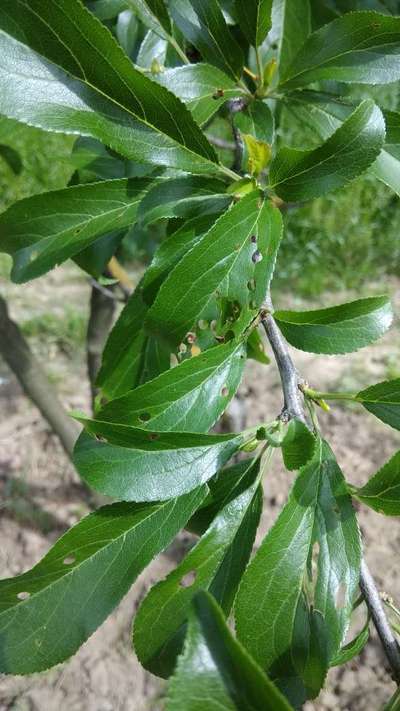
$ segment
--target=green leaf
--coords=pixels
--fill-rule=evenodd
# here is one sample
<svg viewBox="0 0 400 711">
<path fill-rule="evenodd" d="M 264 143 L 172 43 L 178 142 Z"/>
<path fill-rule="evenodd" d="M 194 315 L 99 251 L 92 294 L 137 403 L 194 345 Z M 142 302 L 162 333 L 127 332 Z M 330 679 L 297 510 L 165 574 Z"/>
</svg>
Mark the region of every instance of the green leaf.
<svg viewBox="0 0 400 711">
<path fill-rule="evenodd" d="M 197 332 L 199 320 L 216 318 L 225 301 L 236 302 L 239 313 L 245 313 L 247 309 L 257 309 L 263 302 L 273 271 L 282 228 L 281 213 L 267 201 L 263 202 L 257 190 L 244 197 L 219 218 L 215 224 L 193 248 L 183 257 L 164 282 L 146 319 L 147 328 L 153 333 L 164 338 L 173 345 L 179 344 L 188 332 Z"/>
<path fill-rule="evenodd" d="M 23 166 L 22 160 L 19 153 L 13 148 L 7 145 L 0 144 L 0 155 L 1 159 L 5 162 L 15 175 L 19 175 L 21 173 Z"/>
<path fill-rule="evenodd" d="M 74 452 L 74 462 L 79 473 L 89 486 L 101 493 L 123 501 L 154 501 L 168 499 L 187 493 L 208 480 L 226 463 L 237 450 L 243 440 L 242 435 L 211 435 L 176 432 L 172 433 L 155 433 L 124 425 L 80 418 L 88 433 L 108 441 L 101 441 L 84 433 L 78 439 Z"/>
<path fill-rule="evenodd" d="M 299 473 L 287 503 L 245 572 L 236 600 L 236 620 L 238 637 L 255 659 L 280 686 L 294 703 L 302 704 L 307 696 L 316 696 L 323 682 L 328 664 L 340 648 L 347 630 L 352 609 L 353 598 L 358 586 L 360 562 L 360 539 L 355 514 L 346 491 L 346 482 L 328 445 L 318 440 L 313 458 Z"/>
<path fill-rule="evenodd" d="M 396 81 L 400 78 L 400 18 L 366 11 L 346 14 L 321 28 L 311 35 L 294 58 L 291 64 L 281 76 L 281 84 L 285 89 L 304 86 L 312 82 L 325 79 L 346 82 L 373 84 L 384 84 Z"/>
<path fill-rule="evenodd" d="M 138 287 L 129 299 L 110 333 L 103 352 L 101 367 L 96 380 L 97 385 L 105 396 L 111 399 L 120 396 L 144 382 L 156 376 L 170 367 L 170 351 L 158 340 L 146 334 L 143 329 L 143 324 L 148 308 L 143 300 L 140 288 Z"/>
<path fill-rule="evenodd" d="M 258 481 L 259 461 L 247 465 L 233 492 L 228 496 L 209 528 L 177 567 L 162 581 L 153 586 L 140 606 L 134 621 L 133 638 L 136 653 L 142 665 L 154 674 L 167 677 L 171 674 L 174 668 L 177 654 L 181 651 L 184 628 L 192 600 L 199 590 L 210 589 L 223 605 L 226 613 L 229 613 L 238 582 L 250 555 L 262 508 L 262 498 L 260 494 Z M 226 574 L 225 558 L 240 570 L 232 582 L 232 568 L 224 577 L 222 586 L 218 576 L 221 570 Z M 238 538 L 245 551 L 239 564 L 232 560 L 231 549 L 238 553 Z M 250 536 L 247 530 L 250 525 Z"/>
<path fill-rule="evenodd" d="M 235 0 L 235 9 L 239 25 L 248 40 L 254 47 L 258 47 L 263 42 L 271 27 L 271 18 L 272 0 L 247 0 L 246 4 L 240 0 Z"/>
<path fill-rule="evenodd" d="M 400 516 L 400 452 L 397 452 L 363 487 L 352 490 L 352 494 L 358 499 L 379 513 L 391 516 Z"/>
<path fill-rule="evenodd" d="M 202 237 L 212 226 L 216 219 L 215 215 L 204 215 L 187 221 L 174 232 L 161 242 L 155 253 L 152 261 L 145 273 L 143 279 L 143 298 L 148 305 L 152 304 L 162 283 L 180 260 Z"/>
<path fill-rule="evenodd" d="M 381 420 L 395 429 L 400 430 L 400 378 L 381 382 L 359 392 L 356 397 L 356 400 L 361 402 L 366 409 Z"/>
<path fill-rule="evenodd" d="M 297 53 L 304 43 L 311 32 L 311 15 L 310 11 L 309 0 L 275 0 L 273 4 L 273 30 L 278 40 L 278 59 L 279 73 L 281 77 L 285 76 L 289 67 Z"/>
<path fill-rule="evenodd" d="M 291 311 L 275 311 L 274 316 L 283 334 L 290 344 L 301 350 L 316 353 L 336 354 L 353 352 L 372 343 L 382 336 L 391 325 L 393 316 L 390 301 L 387 296 L 376 296 L 362 299 L 323 309 L 299 312 Z"/>
<path fill-rule="evenodd" d="M 299 420 L 295 419 L 289 422 L 286 433 L 282 442 L 282 454 L 285 467 L 289 470 L 294 470 L 299 469 L 307 463 L 313 456 L 316 444 L 316 439 L 305 424 Z"/>
<path fill-rule="evenodd" d="M 131 56 L 135 49 L 140 32 L 140 26 L 138 20 L 134 14 L 134 13 L 129 10 L 125 10 L 118 15 L 115 31 L 118 41 L 128 56 Z"/>
<path fill-rule="evenodd" d="M 237 112 L 234 116 L 234 125 L 241 133 L 250 134 L 261 141 L 271 144 L 273 140 L 274 128 L 274 119 L 271 111 L 269 107 L 266 103 L 257 100 L 248 105 L 243 111 Z"/>
<path fill-rule="evenodd" d="M 179 365 L 165 372 L 123 396 L 109 402 L 95 415 L 102 421 L 130 425 L 154 431 L 174 431 L 207 432 L 221 415 L 238 388 L 244 369 L 246 349 L 243 344 L 230 343 L 226 345 L 217 346 L 195 357 L 185 360 Z"/>
<path fill-rule="evenodd" d="M 104 279 L 103 274 L 112 256 L 114 255 L 126 233 L 126 229 L 109 233 L 97 240 L 84 250 L 74 257 L 74 261 L 81 269 L 85 271 L 97 280 Z"/>
<path fill-rule="evenodd" d="M 163 0 L 126 0 L 126 4 L 134 11 L 144 25 L 164 39 L 168 39 L 171 32 L 171 23 L 165 4 Z"/>
<path fill-rule="evenodd" d="M 293 103 L 292 108 L 301 128 L 305 126 L 315 133 L 316 131 L 324 141 L 331 136 L 333 131 L 340 126 L 355 107 L 347 100 L 333 95 L 310 91 L 294 92 L 291 96 Z M 375 162 L 369 167 L 368 171 L 400 195 L 400 114 L 392 111 L 383 111 L 386 127 L 386 138 L 385 143 Z"/>
<path fill-rule="evenodd" d="M 271 360 L 265 351 L 264 342 L 261 337 L 258 329 L 254 329 L 247 340 L 247 357 L 255 360 L 267 366 L 271 361 Z"/>
<path fill-rule="evenodd" d="M 152 70 L 153 66 L 160 67 L 164 66 L 166 57 L 167 47 L 167 41 L 151 30 L 149 30 L 143 40 L 136 58 L 136 65 L 143 68 Z M 158 76 L 157 72 L 151 77 L 153 78 Z"/>
<path fill-rule="evenodd" d="M 117 230 L 128 226 L 135 221 L 138 205 L 154 181 L 146 178 L 133 178 L 128 180 L 114 180 L 75 186 L 23 199 L 10 207 L 0 215 L 0 250 L 13 256 L 12 280 L 19 283 L 38 277 L 81 251 L 110 230 Z"/>
<path fill-rule="evenodd" d="M 392 189 L 400 197 L 400 113 L 386 111 L 384 115 L 386 126 L 386 140 L 385 145 L 374 164 L 370 167 L 370 172 Z"/>
<path fill-rule="evenodd" d="M 161 550 L 167 547 L 204 498 L 207 487 L 202 487 L 187 495 L 167 502 L 143 505 L 129 504 L 113 504 L 102 508 L 82 520 L 62 537 L 39 563 L 29 571 L 14 578 L 0 581 L 0 668 L 3 673 L 26 674 L 41 671 L 63 661 L 76 652 L 79 647 L 111 613 L 139 574 Z"/>
<path fill-rule="evenodd" d="M 369 640 L 369 618 L 365 625 L 353 640 L 339 650 L 339 651 L 331 661 L 330 666 L 341 666 L 360 654 Z"/>
<path fill-rule="evenodd" d="M 44 129 L 93 136 L 128 158 L 157 165 L 175 167 L 195 173 L 218 171 L 216 154 L 186 108 L 178 98 L 137 70 L 107 29 L 77 0 L 30 0 L 28 8 L 22 0 L 3 0 L 0 9 L 0 51 L 2 58 L 2 71 L 0 75 L 0 112 L 5 115 Z"/>
<path fill-rule="evenodd" d="M 197 594 L 193 603 L 197 621 L 191 623 L 184 654 L 178 664 L 177 672 L 170 685 L 167 706 L 167 711 L 202 711 L 205 700 L 210 711 L 238 709 L 242 711 L 290 711 L 290 705 L 232 634 L 218 605 L 209 593 L 202 591 Z M 195 701 L 200 699 L 204 702 L 202 707 Z"/>
<path fill-rule="evenodd" d="M 364 172 L 378 156 L 384 143 L 385 133 L 385 124 L 381 111 L 372 100 L 365 100 L 321 146 L 312 150 L 299 150 L 287 147 L 280 149 L 271 164 L 270 173 L 270 185 L 283 200 L 288 201 L 304 200 L 320 196 L 345 185 Z"/>
<path fill-rule="evenodd" d="M 127 0 L 92 0 L 85 3 L 86 7 L 101 20 L 109 20 L 115 18 L 121 11 L 125 10 L 127 4 Z"/>
<path fill-rule="evenodd" d="M 217 67 L 202 62 L 200 63 L 167 69 L 153 78 L 164 86 L 183 101 L 192 114 L 196 122 L 200 125 L 206 124 L 224 103 L 228 99 L 237 97 L 242 94 L 242 90 L 236 86 L 234 81 Z"/>
<path fill-rule="evenodd" d="M 175 0 L 170 6 L 171 14 L 175 23 L 186 39 L 198 49 L 205 61 L 218 67 L 235 79 L 240 77 L 244 61 L 243 51 L 226 23 L 217 0 Z"/>
<path fill-rule="evenodd" d="M 176 178 L 172 178 L 158 185 L 154 185 L 154 189 L 150 190 L 142 201 L 138 213 L 138 218 L 144 227 L 157 220 L 168 218 L 188 218 L 221 212 L 229 206 L 232 196 L 226 194 L 226 184 L 218 179 L 207 178 L 202 176 L 185 176 Z"/>
</svg>

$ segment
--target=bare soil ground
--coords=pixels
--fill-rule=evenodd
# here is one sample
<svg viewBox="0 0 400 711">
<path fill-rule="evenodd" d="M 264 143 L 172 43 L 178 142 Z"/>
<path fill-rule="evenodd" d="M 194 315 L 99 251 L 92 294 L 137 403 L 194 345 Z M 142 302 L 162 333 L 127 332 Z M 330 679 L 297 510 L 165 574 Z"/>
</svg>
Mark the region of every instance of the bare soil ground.
<svg viewBox="0 0 400 711">
<path fill-rule="evenodd" d="M 5 365 L 0 363 L 0 577 L 18 574 L 32 566 L 67 527 L 79 520 L 94 505 L 93 497 L 81 484 L 58 443 L 37 411 L 26 399 Z M 189 537 L 183 534 L 170 550 L 159 557 L 140 577 L 120 606 L 71 660 L 45 673 L 28 677 L 0 677 L 0 711 L 157 711 L 163 708 L 164 684 L 142 670 L 131 650 L 130 634 L 131 620 L 139 601 L 151 584 L 165 575 L 189 546 Z M 329 414 L 321 414 L 320 423 L 348 479 L 355 484 L 361 484 L 399 448 L 400 435 L 353 406 L 334 406 Z M 379 380 L 400 375 L 398 360 L 400 332 L 398 321 L 389 334 L 377 344 L 350 356 L 329 358 L 293 351 L 296 363 L 303 376 L 317 389 L 355 389 Z M 357 660 L 329 673 L 326 689 L 317 701 L 306 705 L 307 711 L 372 711 L 380 708 L 394 690 L 379 645 L 374 634 Z M 83 277 L 71 267 L 66 267 L 28 285 L 15 287 L 4 281 L 1 289 L 9 300 L 13 317 L 19 320 L 49 312 L 63 314 L 66 303 L 82 314 L 89 297 L 89 286 Z M 380 587 L 400 601 L 400 580 L 398 569 L 400 527 L 397 519 L 387 519 L 361 506 L 359 512 L 366 557 Z M 88 408 L 89 390 L 86 384 L 83 349 L 80 345 L 66 353 L 44 339 L 33 338 L 32 343 L 67 408 Z M 251 362 L 240 390 L 246 421 L 248 425 L 275 417 L 282 407 L 278 375 L 274 366 L 265 367 Z M 293 477 L 284 471 L 277 455 L 265 482 L 265 506 L 259 540 L 271 524 L 285 501 Z M 400 303 L 400 285 L 393 281 L 387 285 L 399 307 Z M 350 298 L 355 295 L 331 294 L 326 301 Z"/>
</svg>

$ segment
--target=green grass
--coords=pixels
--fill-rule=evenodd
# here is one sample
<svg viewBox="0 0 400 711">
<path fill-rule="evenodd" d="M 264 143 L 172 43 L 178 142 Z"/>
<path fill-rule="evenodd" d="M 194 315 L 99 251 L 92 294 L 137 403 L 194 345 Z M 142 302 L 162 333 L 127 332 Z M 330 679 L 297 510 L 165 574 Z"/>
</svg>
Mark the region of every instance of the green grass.
<svg viewBox="0 0 400 711">
<path fill-rule="evenodd" d="M 65 311 L 62 315 L 58 316 L 51 312 L 42 314 L 31 318 L 22 322 L 20 326 L 23 333 L 26 337 L 36 339 L 43 339 L 48 346 L 52 343 L 56 344 L 58 348 L 68 352 L 73 351 L 75 347 L 84 344 L 87 325 L 87 319 L 86 314 L 83 314 L 70 307 L 66 307 Z"/>
</svg>

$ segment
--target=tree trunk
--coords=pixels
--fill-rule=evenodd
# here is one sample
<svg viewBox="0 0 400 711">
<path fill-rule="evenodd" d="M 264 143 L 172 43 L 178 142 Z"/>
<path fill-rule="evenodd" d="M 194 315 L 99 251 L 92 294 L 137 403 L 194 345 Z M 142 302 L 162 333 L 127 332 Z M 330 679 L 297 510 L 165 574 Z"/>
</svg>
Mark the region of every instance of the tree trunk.
<svg viewBox="0 0 400 711">
<path fill-rule="evenodd" d="M 87 365 L 92 397 L 92 405 L 94 405 L 95 399 L 98 392 L 95 386 L 95 380 L 101 364 L 101 358 L 104 346 L 113 321 L 116 303 L 110 290 L 110 296 L 107 296 L 105 292 L 97 288 L 97 286 L 92 286 L 90 305 L 90 313 L 87 332 Z"/>
<path fill-rule="evenodd" d="M 59 438 L 67 454 L 71 457 L 74 445 L 80 430 L 78 423 L 71 419 L 62 405 L 54 388 L 48 379 L 44 371 L 34 355 L 17 324 L 9 316 L 6 302 L 0 295 L 0 353 L 4 358 L 10 368 L 14 373 L 26 394 L 37 407 L 54 432 Z"/>
</svg>

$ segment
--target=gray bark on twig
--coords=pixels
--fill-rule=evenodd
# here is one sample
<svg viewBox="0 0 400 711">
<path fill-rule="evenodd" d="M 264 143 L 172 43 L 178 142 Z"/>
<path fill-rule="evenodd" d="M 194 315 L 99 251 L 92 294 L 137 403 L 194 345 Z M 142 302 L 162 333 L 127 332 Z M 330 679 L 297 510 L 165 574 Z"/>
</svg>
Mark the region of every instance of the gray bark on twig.
<svg viewBox="0 0 400 711">
<path fill-rule="evenodd" d="M 71 457 L 74 445 L 81 428 L 77 422 L 70 418 L 59 400 L 56 392 L 38 361 L 32 352 L 18 325 L 9 316 L 6 302 L 0 295 L 0 353 L 17 378 L 25 393 L 39 410 L 54 432 L 58 436 L 65 451 Z"/>
<path fill-rule="evenodd" d="M 96 378 L 100 368 L 102 354 L 106 340 L 113 322 L 116 302 L 113 296 L 112 289 L 99 288 L 93 284 L 92 288 L 90 302 L 90 314 L 88 324 L 86 341 L 87 353 L 87 365 L 93 405 L 98 391 L 95 385 Z"/>
</svg>

